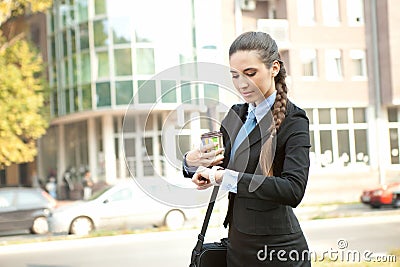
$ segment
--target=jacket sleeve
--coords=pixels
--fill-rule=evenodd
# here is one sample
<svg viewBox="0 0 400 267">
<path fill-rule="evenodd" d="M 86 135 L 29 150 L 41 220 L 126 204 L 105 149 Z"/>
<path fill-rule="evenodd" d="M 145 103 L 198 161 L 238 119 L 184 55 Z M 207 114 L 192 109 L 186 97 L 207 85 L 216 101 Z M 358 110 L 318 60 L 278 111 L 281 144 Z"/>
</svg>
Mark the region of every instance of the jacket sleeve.
<svg viewBox="0 0 400 267">
<path fill-rule="evenodd" d="M 309 123 L 304 111 L 297 112 L 289 118 L 285 119 L 286 124 L 283 135 L 288 136 L 284 146 L 284 159 L 282 170 L 280 176 L 272 176 L 256 175 L 248 173 L 239 173 L 238 191 L 237 193 L 239 197 L 261 199 L 295 207 L 299 205 L 304 195 L 307 183 L 310 163 L 309 156 L 310 143 L 309 134 Z M 250 183 L 253 178 L 261 185 L 251 193 Z"/>
</svg>

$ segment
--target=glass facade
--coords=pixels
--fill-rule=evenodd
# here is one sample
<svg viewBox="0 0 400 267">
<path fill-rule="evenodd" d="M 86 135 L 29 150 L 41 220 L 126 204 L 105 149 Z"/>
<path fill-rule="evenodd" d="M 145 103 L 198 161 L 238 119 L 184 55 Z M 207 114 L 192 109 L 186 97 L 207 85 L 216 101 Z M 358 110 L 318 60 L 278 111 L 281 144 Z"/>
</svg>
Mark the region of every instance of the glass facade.
<svg viewBox="0 0 400 267">
<path fill-rule="evenodd" d="M 50 104 L 53 123 L 47 135 L 42 138 L 41 155 L 44 160 L 40 167 L 42 175 L 56 171 L 60 180 L 67 170 L 89 168 L 95 180 L 111 181 L 117 178 L 134 177 L 153 177 L 158 175 L 176 177 L 175 172 L 166 159 L 163 143 L 162 124 L 180 104 L 200 104 L 198 98 L 202 96 L 219 101 L 219 86 L 194 84 L 180 77 L 194 77 L 182 67 L 180 76 L 161 80 L 157 75 L 172 67 L 195 61 L 197 52 L 196 42 L 206 46 L 210 35 L 220 36 L 214 32 L 217 27 L 196 33 L 195 29 L 193 1 L 174 0 L 170 1 L 152 0 L 141 1 L 111 0 L 55 0 L 53 7 L 48 13 L 47 20 L 48 30 L 49 79 L 52 90 Z M 172 121 L 173 131 L 178 137 L 172 143 L 174 159 L 180 160 L 185 149 L 189 149 L 193 134 L 189 126 L 180 132 L 177 121 Z M 185 126 L 195 125 L 196 133 L 210 131 L 210 126 L 198 121 Z M 201 21 L 214 21 L 206 10 L 199 16 Z M 58 144 L 58 150 L 54 151 L 46 146 L 48 142 Z M 191 111 L 186 116 L 191 117 Z M 150 113 L 151 107 L 155 112 Z M 216 4 L 209 0 L 209 4 Z"/>
<path fill-rule="evenodd" d="M 157 72 L 161 71 L 165 68 L 194 61 L 195 49 L 194 38 L 192 2 L 176 0 L 170 1 L 162 1 L 152 0 L 139 2 L 135 1 L 109 0 L 57 0 L 50 11 L 48 18 L 48 25 L 50 29 L 48 36 L 50 86 L 54 92 L 51 97 L 51 115 L 56 117 L 86 110 L 94 110 L 100 108 L 112 108 L 129 104 L 133 97 L 139 97 L 133 103 L 137 104 L 154 102 L 155 98 L 160 96 L 163 89 L 161 83 L 144 83 Z M 146 84 L 150 94 L 141 95 L 139 89 L 142 84 Z M 178 100 L 171 95 L 165 98 L 167 104 Z M 174 9 L 175 16 L 165 10 Z"/>
</svg>

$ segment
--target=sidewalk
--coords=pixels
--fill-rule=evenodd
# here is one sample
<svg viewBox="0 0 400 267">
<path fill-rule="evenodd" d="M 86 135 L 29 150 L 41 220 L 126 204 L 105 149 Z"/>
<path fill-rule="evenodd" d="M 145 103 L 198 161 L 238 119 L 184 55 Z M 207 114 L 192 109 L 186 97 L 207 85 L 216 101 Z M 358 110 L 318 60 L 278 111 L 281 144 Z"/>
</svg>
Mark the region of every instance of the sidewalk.
<svg viewBox="0 0 400 267">
<path fill-rule="evenodd" d="M 369 216 L 390 215 L 400 215 L 400 209 L 396 209 L 391 207 L 383 207 L 379 209 L 372 209 L 367 205 L 360 203 L 353 203 L 349 204 L 332 204 L 308 205 L 300 206 L 294 209 L 294 211 L 299 220 L 303 220 L 326 219 L 330 218 L 351 217 Z"/>
</svg>

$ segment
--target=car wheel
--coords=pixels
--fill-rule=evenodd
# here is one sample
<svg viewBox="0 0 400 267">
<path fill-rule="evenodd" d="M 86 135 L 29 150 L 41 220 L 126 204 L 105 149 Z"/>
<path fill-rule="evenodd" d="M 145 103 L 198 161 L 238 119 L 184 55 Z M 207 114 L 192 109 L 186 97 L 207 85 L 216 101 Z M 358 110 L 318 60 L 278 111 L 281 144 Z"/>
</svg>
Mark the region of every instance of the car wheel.
<svg viewBox="0 0 400 267">
<path fill-rule="evenodd" d="M 173 230 L 179 229 L 179 228 L 183 227 L 183 226 L 185 222 L 185 217 L 184 215 L 181 211 L 177 210 L 173 210 L 169 212 L 168 213 L 165 218 L 165 225 L 168 229 Z"/>
<path fill-rule="evenodd" d="M 37 217 L 33 222 L 32 229 L 31 227 L 31 232 L 35 234 L 44 234 L 48 232 L 49 231 L 49 227 L 48 222 L 46 218 L 46 217 L 41 216 L 43 217 Z"/>
<path fill-rule="evenodd" d="M 71 224 L 70 231 L 71 234 L 80 235 L 86 235 L 90 233 L 94 228 L 93 223 L 91 219 L 87 217 L 78 217 L 73 220 Z"/>
</svg>

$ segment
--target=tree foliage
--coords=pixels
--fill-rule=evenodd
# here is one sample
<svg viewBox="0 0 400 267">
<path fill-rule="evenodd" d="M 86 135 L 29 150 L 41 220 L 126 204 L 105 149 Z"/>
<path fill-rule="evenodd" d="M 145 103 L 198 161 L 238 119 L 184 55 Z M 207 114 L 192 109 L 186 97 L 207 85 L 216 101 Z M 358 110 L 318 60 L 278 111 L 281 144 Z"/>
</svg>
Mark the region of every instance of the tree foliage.
<svg viewBox="0 0 400 267">
<path fill-rule="evenodd" d="M 0 68 L 1 72 L 0 77 L 0 169 L 13 163 L 20 163 L 33 161 L 36 154 L 36 140 L 44 134 L 47 126 L 47 120 L 42 111 L 44 107 L 46 82 L 43 69 L 43 61 L 40 54 L 29 41 L 25 40 L 23 35 L 11 36 L 7 40 L 0 30 Z M 31 12 L 42 11 L 49 7 L 52 1 L 44 0 L 29 1 L 25 0 L 4 0 L 0 2 L 0 26 L 16 16 L 20 16 Z"/>
<path fill-rule="evenodd" d="M 51 6 L 53 0 L 0 0 L 0 26 L 4 22 L 8 20 L 9 18 L 32 13 L 44 11 Z"/>
</svg>

